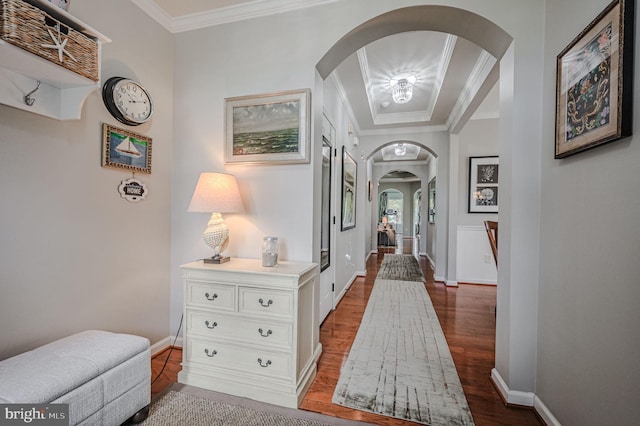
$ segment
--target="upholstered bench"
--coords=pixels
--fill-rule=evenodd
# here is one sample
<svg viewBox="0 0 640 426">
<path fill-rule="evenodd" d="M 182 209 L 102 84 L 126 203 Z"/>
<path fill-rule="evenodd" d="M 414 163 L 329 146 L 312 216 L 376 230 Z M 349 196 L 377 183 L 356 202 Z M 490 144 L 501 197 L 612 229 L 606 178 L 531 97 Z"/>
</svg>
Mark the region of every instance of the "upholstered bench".
<svg viewBox="0 0 640 426">
<path fill-rule="evenodd" d="M 58 340 L 0 362 L 0 403 L 14 403 L 29 404 L 58 403 L 69 404 L 69 425 L 119 425 L 130 419 L 138 423 L 146 418 L 150 401 L 150 351 L 148 339 L 132 335 L 90 330 Z"/>
</svg>

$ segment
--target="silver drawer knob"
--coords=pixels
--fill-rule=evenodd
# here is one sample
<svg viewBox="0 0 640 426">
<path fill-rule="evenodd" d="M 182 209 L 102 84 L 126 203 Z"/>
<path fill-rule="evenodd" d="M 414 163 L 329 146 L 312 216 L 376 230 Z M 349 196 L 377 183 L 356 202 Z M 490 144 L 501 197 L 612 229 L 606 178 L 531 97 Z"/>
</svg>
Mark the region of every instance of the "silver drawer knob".
<svg viewBox="0 0 640 426">
<path fill-rule="evenodd" d="M 206 294 L 205 292 L 205 298 L 206 296 L 207 300 L 212 301 L 216 299 L 217 299 L 218 295 L 214 293 L 215 294 L 211 295 L 207 292 Z"/>
<path fill-rule="evenodd" d="M 209 357 L 213 357 L 218 354 L 216 350 L 210 351 L 206 347 L 204 350 L 205 354 Z"/>
<path fill-rule="evenodd" d="M 218 326 L 217 322 L 210 323 L 207 319 L 205 322 L 206 327 L 210 329 L 213 329 Z"/>
</svg>

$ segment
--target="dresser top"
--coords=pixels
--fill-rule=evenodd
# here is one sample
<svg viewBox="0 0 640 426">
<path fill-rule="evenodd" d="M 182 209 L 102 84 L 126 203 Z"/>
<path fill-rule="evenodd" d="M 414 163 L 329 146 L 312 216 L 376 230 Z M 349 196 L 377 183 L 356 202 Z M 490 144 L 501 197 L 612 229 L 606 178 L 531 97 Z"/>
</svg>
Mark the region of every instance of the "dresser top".
<svg viewBox="0 0 640 426">
<path fill-rule="evenodd" d="M 231 258 L 230 261 L 220 264 L 205 263 L 201 260 L 181 265 L 181 269 L 196 270 L 222 271 L 232 273 L 249 273 L 269 275 L 294 276 L 300 276 L 316 268 L 318 264 L 312 263 L 304 263 L 285 261 L 279 261 L 275 267 L 263 267 L 261 259 Z"/>
</svg>

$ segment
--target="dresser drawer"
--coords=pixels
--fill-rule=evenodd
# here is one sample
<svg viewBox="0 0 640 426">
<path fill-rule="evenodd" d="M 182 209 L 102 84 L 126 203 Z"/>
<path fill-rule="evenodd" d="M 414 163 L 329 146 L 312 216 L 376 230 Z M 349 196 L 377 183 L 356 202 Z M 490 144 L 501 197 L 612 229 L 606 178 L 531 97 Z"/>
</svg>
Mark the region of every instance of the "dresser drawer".
<svg viewBox="0 0 640 426">
<path fill-rule="evenodd" d="M 216 342 L 194 339 L 189 339 L 188 356 L 187 362 L 197 363 L 207 367 L 237 371 L 258 376 L 286 379 L 291 378 L 291 358 L 290 354 L 275 353 L 271 351 L 258 349 L 249 349 Z"/>
<path fill-rule="evenodd" d="M 292 292 L 245 287 L 239 287 L 239 312 L 244 313 L 256 314 L 277 317 L 284 317 L 289 318 L 293 317 L 293 309 L 294 301 Z"/>
<path fill-rule="evenodd" d="M 248 319 L 230 315 L 226 315 L 214 312 L 208 312 L 189 310 L 187 312 L 187 329 L 194 335 L 198 335 L 209 338 L 220 338 L 229 339 L 252 344 L 275 346 L 290 348 L 292 344 L 292 324 L 288 323 L 279 323 L 271 321 L 258 319 Z"/>
<path fill-rule="evenodd" d="M 187 292 L 186 301 L 189 306 L 195 306 L 210 309 L 229 311 L 236 311 L 236 290 L 235 286 L 222 284 L 197 281 L 187 281 Z"/>
</svg>

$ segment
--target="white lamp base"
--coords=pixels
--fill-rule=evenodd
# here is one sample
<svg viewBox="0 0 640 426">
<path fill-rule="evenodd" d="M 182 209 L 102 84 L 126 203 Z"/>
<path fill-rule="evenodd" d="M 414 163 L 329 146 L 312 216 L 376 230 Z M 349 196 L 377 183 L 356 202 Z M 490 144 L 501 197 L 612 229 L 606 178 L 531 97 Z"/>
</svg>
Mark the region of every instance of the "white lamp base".
<svg viewBox="0 0 640 426">
<path fill-rule="evenodd" d="M 224 222 L 220 213 L 212 213 L 210 220 L 209 220 L 207 228 L 204 233 L 203 238 L 204 242 L 214 250 L 214 257 L 205 260 L 206 263 L 223 263 L 229 260 L 229 257 L 224 257 L 219 254 L 225 250 L 229 242 L 228 235 L 229 237 L 228 227 Z"/>
</svg>

